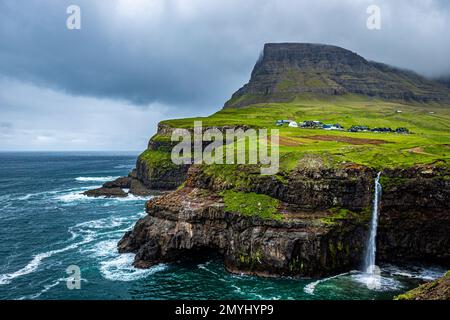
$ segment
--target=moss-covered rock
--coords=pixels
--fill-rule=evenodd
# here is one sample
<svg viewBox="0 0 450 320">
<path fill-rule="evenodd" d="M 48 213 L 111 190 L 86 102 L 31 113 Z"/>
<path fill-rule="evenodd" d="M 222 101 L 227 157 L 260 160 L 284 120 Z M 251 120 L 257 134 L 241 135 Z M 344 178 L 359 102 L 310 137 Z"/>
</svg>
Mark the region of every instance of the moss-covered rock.
<svg viewBox="0 0 450 320">
<path fill-rule="evenodd" d="M 400 295 L 399 295 L 393 299 L 398 300 L 450 300 L 450 270 L 441 278 L 431 282 L 426 283 L 412 290 Z"/>
</svg>

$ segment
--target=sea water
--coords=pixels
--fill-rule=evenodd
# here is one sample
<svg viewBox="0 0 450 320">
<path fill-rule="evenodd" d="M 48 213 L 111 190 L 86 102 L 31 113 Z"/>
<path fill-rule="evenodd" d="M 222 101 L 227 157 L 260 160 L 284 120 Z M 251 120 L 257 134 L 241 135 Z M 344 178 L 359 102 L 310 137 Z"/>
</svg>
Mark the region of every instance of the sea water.
<svg viewBox="0 0 450 320">
<path fill-rule="evenodd" d="M 444 274 L 445 270 L 436 266 L 407 265 L 401 266 L 381 265 L 382 286 L 370 289 L 359 279 L 365 275 L 357 271 L 322 279 L 309 279 L 287 278 L 272 279 L 230 274 L 224 268 L 219 256 L 206 256 L 198 261 L 173 264 L 161 264 L 145 270 L 132 267 L 133 254 L 117 254 L 117 243 L 126 231 L 130 230 L 138 219 L 145 215 L 144 204 L 150 197 L 130 197 L 117 199 L 91 198 L 81 195 L 83 191 L 100 186 L 104 182 L 127 174 L 134 166 L 138 153 L 114 153 L 87 152 L 83 153 L 0 153 L 0 299 L 387 299 L 414 287 L 426 280 L 432 280 Z M 68 275 L 65 270 L 72 265 L 79 266 L 81 275 L 81 289 L 70 290 L 67 285 Z"/>
</svg>

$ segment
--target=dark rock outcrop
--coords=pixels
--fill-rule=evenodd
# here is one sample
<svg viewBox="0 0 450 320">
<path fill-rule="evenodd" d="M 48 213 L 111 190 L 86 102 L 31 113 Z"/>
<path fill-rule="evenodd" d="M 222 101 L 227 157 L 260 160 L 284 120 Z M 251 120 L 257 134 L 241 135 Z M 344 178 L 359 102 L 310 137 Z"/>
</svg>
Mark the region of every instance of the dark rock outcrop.
<svg viewBox="0 0 450 320">
<path fill-rule="evenodd" d="M 112 187 L 104 188 L 106 187 L 102 187 L 100 188 L 86 191 L 83 194 L 90 197 L 103 197 L 112 198 L 116 197 L 120 198 L 123 197 L 127 197 L 128 195 L 122 188 L 118 187 Z"/>
<path fill-rule="evenodd" d="M 136 252 L 134 266 L 145 268 L 161 262 L 173 262 L 192 254 L 207 249 L 216 251 L 223 256 L 226 268 L 232 272 L 254 274 L 265 276 L 286 275 L 321 276 L 352 268 L 359 264 L 364 244 L 365 228 L 355 216 L 330 225 L 319 220 L 328 214 L 291 214 L 291 219 L 281 220 L 265 220 L 255 217 L 245 217 L 236 213 L 226 212 L 219 196 L 202 189 L 184 188 L 165 196 L 149 201 L 147 205 L 147 216 L 138 221 L 132 232 L 128 232 L 119 243 L 119 252 Z"/>
<path fill-rule="evenodd" d="M 189 168 L 189 165 L 172 166 L 169 168 L 163 167 L 165 166 L 154 165 L 139 157 L 136 164 L 137 175 L 138 179 L 146 188 L 150 189 L 167 190 L 171 190 L 175 189 L 179 186 L 186 180 L 187 176 L 187 172 Z"/>
<path fill-rule="evenodd" d="M 129 176 L 124 177 L 120 177 L 115 180 L 104 183 L 102 187 L 84 192 L 84 195 L 91 197 L 127 197 L 129 193 L 138 196 L 147 196 L 153 193 L 150 189 L 145 186 L 136 176 L 134 169 Z M 123 190 L 127 188 L 127 192 Z"/>
<path fill-rule="evenodd" d="M 450 92 L 445 85 L 436 81 L 429 80 L 412 72 L 399 69 L 375 62 L 370 62 L 353 52 L 336 46 L 316 44 L 294 43 L 265 44 L 263 53 L 253 70 L 249 83 L 239 89 L 225 105 L 225 107 L 240 107 L 252 104 L 276 102 L 288 102 L 293 100 L 301 94 L 310 93 L 317 95 L 328 95 L 357 94 L 386 99 L 427 102 L 450 102 Z"/>
<path fill-rule="evenodd" d="M 204 168 L 192 167 L 190 176 L 186 183 L 190 186 L 218 191 L 235 188 L 245 192 L 253 192 L 268 195 L 287 203 L 294 209 L 319 210 L 335 207 L 339 207 L 357 211 L 370 207 L 373 190 L 373 182 L 376 172 L 369 168 L 360 165 L 350 164 L 335 168 L 325 168 L 319 163 L 313 163 L 317 160 L 306 156 L 293 171 L 282 180 L 274 176 L 266 176 L 258 174 L 258 168 L 253 172 L 244 166 L 241 172 L 246 179 L 245 183 L 230 183 L 221 179 L 221 176 L 210 176 Z"/>
<path fill-rule="evenodd" d="M 297 170 L 284 182 L 269 176 L 258 176 L 242 187 L 244 192 L 264 193 L 282 201 L 284 220 L 265 220 L 225 211 L 223 202 L 219 194 L 221 190 L 239 187 L 209 176 L 199 167 L 192 167 L 185 187 L 148 203 L 147 208 L 148 215 L 137 223 L 133 231 L 126 234 L 119 244 L 119 251 L 136 253 L 135 266 L 146 267 L 159 262 L 181 260 L 189 251 L 198 252 L 207 249 L 216 251 L 223 255 L 227 270 L 268 276 L 281 275 L 321 276 L 358 267 L 366 239 L 373 191 L 374 171 L 366 167 L 354 165 L 345 165 L 339 169 L 333 169 L 304 167 Z M 423 166 L 387 171 L 383 173 L 383 193 L 378 233 L 378 261 L 436 261 L 446 265 L 450 264 L 450 222 L 448 181 L 449 173 L 447 166 L 431 165 Z M 331 213 L 335 207 L 344 208 L 351 213 L 334 220 Z"/>
<path fill-rule="evenodd" d="M 130 177 L 120 177 L 116 179 L 116 180 L 104 183 L 103 186 L 103 188 L 123 188 L 128 189 L 132 186 L 131 185 L 133 179 Z"/>
<path fill-rule="evenodd" d="M 431 282 L 422 285 L 417 288 L 395 297 L 395 300 L 450 300 L 450 271 L 441 278 Z"/>
<path fill-rule="evenodd" d="M 384 170 L 382 177 L 383 190 L 377 242 L 378 246 L 377 252 L 379 259 L 397 262 L 412 260 L 418 260 L 432 262 L 440 262 L 446 264 L 450 262 L 450 179 L 450 172 L 448 167 L 443 165 L 419 165 L 404 169 Z"/>
</svg>

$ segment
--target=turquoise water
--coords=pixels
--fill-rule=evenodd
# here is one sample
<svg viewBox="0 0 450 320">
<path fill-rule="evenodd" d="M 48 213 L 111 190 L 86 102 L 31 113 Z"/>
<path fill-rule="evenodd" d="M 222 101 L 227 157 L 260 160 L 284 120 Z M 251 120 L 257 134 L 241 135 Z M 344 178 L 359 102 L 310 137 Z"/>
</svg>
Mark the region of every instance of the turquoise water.
<svg viewBox="0 0 450 320">
<path fill-rule="evenodd" d="M 81 195 L 81 191 L 99 186 L 105 181 L 126 174 L 134 165 L 137 154 L 131 153 L 0 153 L 0 299 L 388 299 L 427 280 L 436 278 L 446 271 L 436 266 L 382 266 L 380 285 L 373 289 L 368 288 L 363 274 L 354 272 L 327 279 L 267 279 L 229 274 L 224 269 L 219 257 L 210 256 L 198 261 L 181 264 L 162 264 L 146 270 L 132 268 L 133 254 L 119 255 L 116 250 L 116 243 L 126 231 L 131 229 L 138 218 L 144 215 L 144 204 L 147 198 L 135 197 L 120 199 L 92 199 Z M 71 265 L 80 266 L 82 281 L 80 290 L 68 290 L 66 283 L 67 277 L 66 268 Z"/>
</svg>

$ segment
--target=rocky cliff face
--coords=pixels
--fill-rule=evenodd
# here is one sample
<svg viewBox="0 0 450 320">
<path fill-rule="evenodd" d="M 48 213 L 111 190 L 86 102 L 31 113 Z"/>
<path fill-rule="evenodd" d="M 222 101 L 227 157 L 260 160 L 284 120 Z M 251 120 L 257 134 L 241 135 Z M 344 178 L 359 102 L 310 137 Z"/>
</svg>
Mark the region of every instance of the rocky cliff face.
<svg viewBox="0 0 450 320">
<path fill-rule="evenodd" d="M 128 232 L 119 243 L 120 252 L 136 252 L 135 265 L 144 268 L 162 262 L 170 262 L 212 250 L 222 255 L 227 269 L 233 272 L 270 276 L 283 275 L 322 276 L 359 268 L 368 232 L 376 170 L 352 162 L 327 164 L 320 156 L 308 154 L 296 163 L 295 169 L 281 172 L 274 176 L 262 176 L 258 167 L 250 165 L 238 166 L 223 165 L 195 166 L 175 166 L 170 159 L 170 152 L 174 144 L 170 139 L 173 128 L 161 122 L 157 134 L 150 141 L 147 149 L 137 160 L 136 169 L 127 178 L 104 185 L 107 191 L 123 196 L 120 191 L 126 183 L 131 192 L 142 192 L 152 189 L 179 189 L 147 202 L 147 216 L 139 220 L 132 231 Z M 338 47 L 307 44 L 268 44 L 253 71 L 251 81 L 237 92 L 227 104 L 228 107 L 237 107 L 259 102 L 290 101 L 300 94 L 331 95 L 351 93 L 393 99 L 443 102 L 449 97 L 447 88 L 411 73 L 368 61 L 352 52 Z M 383 189 L 377 239 L 377 261 L 402 262 L 409 260 L 438 262 L 450 266 L 450 173 L 448 163 L 437 163 L 429 165 L 418 165 L 405 169 L 390 169 L 382 171 L 381 182 Z M 253 195 L 268 197 L 276 203 L 277 216 L 266 217 L 240 210 L 242 206 L 227 206 L 224 194 L 229 191 L 241 194 L 244 199 Z M 94 191 L 94 197 L 104 190 Z"/>
<path fill-rule="evenodd" d="M 211 176 L 200 167 L 192 167 L 185 187 L 147 203 L 147 216 L 139 221 L 133 230 L 125 235 L 119 244 L 119 251 L 136 253 L 135 266 L 147 267 L 159 262 L 176 261 L 189 254 L 212 250 L 222 254 L 227 269 L 233 272 L 255 274 L 268 276 L 281 275 L 321 276 L 359 267 L 368 232 L 368 223 L 373 191 L 373 179 L 376 172 L 361 166 L 347 165 L 333 172 L 323 168 L 300 168 L 284 181 L 266 177 L 256 178 L 243 187 L 242 181 L 225 182 Z M 448 206 L 449 194 L 449 170 L 444 166 L 429 165 L 402 170 L 385 171 L 384 188 L 378 236 L 378 259 L 383 261 L 432 260 L 446 264 L 450 264 L 450 214 Z M 268 220 L 226 211 L 220 191 L 229 188 L 237 188 L 246 192 L 254 191 L 267 194 L 282 201 L 278 209 L 284 215 L 282 220 Z"/>
<path fill-rule="evenodd" d="M 382 205 L 380 214 L 378 236 L 378 257 L 383 260 L 399 262 L 409 260 L 418 260 L 432 262 L 443 262 L 448 264 L 450 260 L 450 210 L 449 206 L 450 200 L 450 172 L 447 166 L 426 165 L 422 166 L 416 166 L 406 169 L 384 170 L 382 181 L 383 186 Z"/>
<path fill-rule="evenodd" d="M 226 212 L 221 197 L 204 189 L 186 187 L 163 197 L 150 201 L 147 205 L 148 216 L 138 221 L 133 231 L 126 234 L 119 244 L 119 252 L 136 252 L 135 266 L 145 268 L 160 262 L 172 262 L 194 254 L 212 250 L 222 255 L 227 269 L 232 272 L 254 274 L 265 276 L 288 275 L 318 276 L 345 270 L 359 263 L 364 244 L 365 229 L 356 216 L 329 225 L 321 220 L 328 213 L 302 214 L 290 213 L 291 218 L 282 220 L 265 220 L 255 217 L 247 217 L 231 212 Z"/>
<path fill-rule="evenodd" d="M 225 107 L 239 107 L 257 103 L 280 102 L 288 102 L 294 100 L 297 96 L 307 93 L 325 95 L 357 94 L 388 99 L 429 102 L 450 102 L 450 95 L 448 87 L 440 83 L 426 79 L 412 72 L 402 70 L 378 63 L 370 62 L 353 52 L 336 46 L 315 44 L 281 43 L 279 44 L 266 44 L 262 55 L 252 71 L 250 82 L 237 91 L 225 105 Z"/>
</svg>

